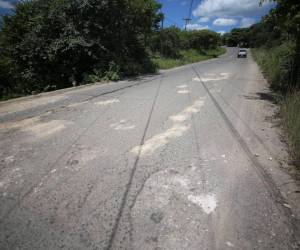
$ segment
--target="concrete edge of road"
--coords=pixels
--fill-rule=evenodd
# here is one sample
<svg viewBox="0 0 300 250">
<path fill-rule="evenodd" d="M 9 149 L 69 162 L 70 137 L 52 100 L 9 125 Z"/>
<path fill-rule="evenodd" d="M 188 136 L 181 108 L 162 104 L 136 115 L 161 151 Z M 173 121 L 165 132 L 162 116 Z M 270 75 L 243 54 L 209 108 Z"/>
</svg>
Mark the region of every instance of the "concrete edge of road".
<svg viewBox="0 0 300 250">
<path fill-rule="evenodd" d="M 43 92 L 35 95 L 30 95 L 22 97 L 19 97 L 3 101 L 0 102 L 0 106 L 3 105 L 15 102 L 24 101 L 31 99 L 36 99 L 41 98 L 46 96 L 50 96 L 58 94 L 62 94 L 66 92 L 71 92 L 85 88 L 91 87 L 99 85 L 104 85 L 114 83 L 112 82 L 102 82 L 104 83 L 98 82 L 94 82 L 96 83 L 92 83 L 78 86 L 65 88 L 47 92 Z"/>
<path fill-rule="evenodd" d="M 130 81 L 132 81 L 136 79 L 138 82 L 140 79 L 140 77 L 148 77 L 152 75 L 150 74 L 147 74 L 136 77 L 129 78 L 114 82 L 115 81 L 103 82 L 98 82 L 71 87 L 56 90 L 47 92 L 43 92 L 35 95 L 30 95 L 22 97 L 15 98 L 3 101 L 0 101 L 0 106 L 2 105 L 9 104 L 15 102 L 19 102 L 28 100 L 41 98 L 44 97 L 51 96 L 59 94 L 63 94 L 67 92 L 71 92 L 70 93 L 78 91 L 82 89 L 87 88 L 98 86 L 105 87 L 103 86 L 114 85 L 124 83 Z"/>
<path fill-rule="evenodd" d="M 127 82 L 131 80 L 131 81 L 135 79 L 139 80 L 140 77 L 144 77 L 151 76 L 151 74 L 144 74 L 146 75 L 141 75 L 137 77 L 133 77 L 122 80 L 115 82 L 111 81 L 107 82 L 98 82 L 71 87 L 61 89 L 48 92 L 44 92 L 34 95 L 30 95 L 22 97 L 15 98 L 4 101 L 0 101 L 0 106 L 16 102 L 20 102 L 44 97 L 51 96 L 58 94 L 63 94 L 67 92 L 72 92 L 86 88 L 97 86 L 103 86 L 103 87 L 108 85 L 119 84 L 123 82 Z M 202 61 L 184 65 L 170 69 L 164 70 L 160 70 L 159 69 L 158 74 L 162 74 L 175 71 L 184 69 L 191 66 L 196 65 L 202 64 L 214 61 L 215 60 L 228 54 L 228 50 L 223 54 L 218 57 Z"/>
</svg>

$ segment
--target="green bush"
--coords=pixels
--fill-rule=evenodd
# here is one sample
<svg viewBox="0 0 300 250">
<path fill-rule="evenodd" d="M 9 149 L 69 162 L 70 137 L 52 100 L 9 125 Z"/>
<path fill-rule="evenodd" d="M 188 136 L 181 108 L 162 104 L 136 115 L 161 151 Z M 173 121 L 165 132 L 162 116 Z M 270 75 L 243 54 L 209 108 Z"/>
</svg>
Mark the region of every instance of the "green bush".
<svg viewBox="0 0 300 250">
<path fill-rule="evenodd" d="M 110 61 L 108 70 L 103 72 L 103 70 L 101 69 L 94 69 L 92 73 L 84 73 L 83 76 L 83 83 L 93 83 L 103 81 L 117 81 L 121 78 L 120 71 L 120 66 L 118 65 L 114 62 L 111 62 Z"/>
<path fill-rule="evenodd" d="M 94 69 L 92 73 L 83 73 L 83 75 L 82 79 L 83 83 L 93 83 L 100 82 L 102 79 L 102 75 L 101 71 Z"/>
<path fill-rule="evenodd" d="M 108 71 L 105 72 L 103 78 L 103 80 L 109 81 L 109 80 L 113 81 L 117 81 L 121 78 L 120 75 L 120 66 L 118 65 L 114 62 L 110 62 Z"/>
</svg>

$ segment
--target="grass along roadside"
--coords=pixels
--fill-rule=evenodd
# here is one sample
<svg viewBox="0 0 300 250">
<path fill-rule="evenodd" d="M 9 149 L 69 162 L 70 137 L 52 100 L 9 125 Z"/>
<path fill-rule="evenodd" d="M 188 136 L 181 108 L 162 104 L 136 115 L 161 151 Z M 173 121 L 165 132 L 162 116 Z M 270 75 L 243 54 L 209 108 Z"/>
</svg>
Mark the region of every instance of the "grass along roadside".
<svg viewBox="0 0 300 250">
<path fill-rule="evenodd" d="M 280 112 L 282 119 L 283 123 L 283 127 L 286 132 L 290 146 L 293 158 L 297 160 L 300 160 L 300 91 L 296 91 L 293 93 L 289 94 L 284 97 L 281 103 L 281 112 Z"/>
<path fill-rule="evenodd" d="M 225 53 L 227 49 L 220 47 L 219 47 L 215 49 L 210 49 L 203 52 L 202 51 L 200 52 L 194 49 L 180 51 L 180 57 L 175 59 L 162 57 L 158 55 L 153 56 L 152 60 L 159 70 L 160 69 L 169 69 L 180 66 L 188 64 L 202 61 L 217 57 Z"/>
<path fill-rule="evenodd" d="M 288 78 L 293 52 L 292 46 L 289 42 L 276 47 L 268 49 L 260 48 L 251 50 L 254 58 L 262 70 L 265 76 L 268 80 L 271 86 L 271 88 L 278 97 L 278 102 L 280 106 L 280 114 L 282 121 L 282 126 L 286 136 L 290 149 L 292 159 L 296 162 L 299 162 L 300 158 L 300 91 L 295 89 L 291 90 L 288 84 Z M 300 167 L 298 163 L 297 166 Z"/>
</svg>

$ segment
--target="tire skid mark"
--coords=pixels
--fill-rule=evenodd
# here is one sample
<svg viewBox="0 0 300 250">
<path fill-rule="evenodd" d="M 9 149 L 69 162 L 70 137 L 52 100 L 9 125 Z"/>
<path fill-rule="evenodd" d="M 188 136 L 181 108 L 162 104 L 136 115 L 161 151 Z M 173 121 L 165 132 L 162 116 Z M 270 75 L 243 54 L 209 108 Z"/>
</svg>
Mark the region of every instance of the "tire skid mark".
<svg viewBox="0 0 300 250">
<path fill-rule="evenodd" d="M 113 246 L 114 241 L 119 225 L 126 203 L 131 187 L 134 177 L 140 158 L 140 156 L 142 152 L 142 146 L 144 145 L 146 137 L 150 124 L 152 117 L 156 104 L 160 91 L 164 76 L 165 75 L 161 75 L 160 82 L 159 80 L 158 86 L 152 105 L 144 131 L 141 140 L 138 154 L 137 155 L 132 169 L 130 175 L 128 183 L 121 202 L 120 208 L 115 221 L 108 243 L 107 247 L 104 249 L 109 250 L 111 250 Z"/>
<path fill-rule="evenodd" d="M 298 244 L 297 241 L 296 233 L 299 232 L 299 228 L 297 225 L 298 221 L 297 219 L 293 219 L 292 215 L 291 210 L 283 205 L 287 203 L 285 199 L 280 192 L 269 173 L 268 173 L 264 167 L 256 158 L 251 151 L 247 144 L 244 140 L 241 135 L 238 131 L 234 126 L 218 102 L 204 82 L 201 79 L 199 72 L 192 66 L 193 70 L 197 76 L 201 80 L 200 82 L 203 87 L 207 93 L 227 126 L 227 127 L 235 139 L 236 139 L 252 164 L 252 165 L 260 177 L 268 192 L 275 205 L 280 212 L 285 215 L 286 219 L 290 226 L 292 226 L 293 232 L 293 237 L 296 244 Z"/>
<path fill-rule="evenodd" d="M 129 209 L 130 213 L 129 214 L 129 219 L 128 217 L 130 227 L 129 234 L 130 242 L 133 242 L 133 238 L 132 231 L 133 227 L 132 218 L 132 211 L 135 206 L 138 199 L 138 198 L 144 189 L 146 184 L 153 176 L 162 171 L 159 167 L 155 167 L 151 173 L 149 173 L 143 178 L 142 183 L 138 189 L 136 190 L 136 194 L 133 199 L 130 205 L 129 204 Z M 176 89 L 189 89 L 189 88 L 188 84 L 189 80 L 186 80 L 179 83 L 184 85 L 182 85 L 176 86 Z M 163 159 L 164 152 L 167 148 L 169 144 L 165 144 L 165 145 L 159 153 L 162 164 L 160 165 L 164 165 L 164 157 Z M 181 117 L 177 114 L 178 115 L 173 115 L 168 118 L 168 120 L 172 117 L 174 121 L 178 120 L 173 118 L 179 118 L 181 121 Z M 191 120 L 193 116 L 193 112 L 192 111 L 190 115 L 189 116 Z M 190 100 L 191 105 L 197 101 L 195 101 Z M 139 148 L 141 147 L 140 145 Z"/>
<path fill-rule="evenodd" d="M 194 137 L 194 141 L 196 148 L 197 154 L 198 156 L 196 160 L 198 165 L 202 168 L 203 164 L 203 160 L 201 158 L 201 148 L 199 142 L 197 138 L 199 138 L 198 133 L 196 127 L 197 127 L 196 124 L 195 116 L 193 113 L 191 116 L 193 131 Z M 207 217 L 207 224 L 209 229 L 211 233 L 211 237 L 212 245 L 215 246 L 215 234 L 213 229 L 212 228 L 212 217 Z M 202 185 L 203 193 L 207 193 L 207 192 L 205 185 L 206 181 L 207 183 L 207 179 L 205 171 L 204 170 L 201 176 L 202 177 L 202 181 L 201 179 Z M 193 98 L 191 92 L 191 88 L 189 85 L 189 90 L 190 90 L 188 95 L 191 103 L 193 102 Z M 193 65 L 192 67 L 192 71 L 194 71 Z M 200 81 L 202 79 L 197 75 L 199 77 Z"/>
<path fill-rule="evenodd" d="M 260 143 L 267 152 L 275 159 L 276 159 L 276 157 L 271 151 L 269 148 L 263 141 L 256 133 L 240 116 L 234 109 L 226 99 L 219 93 L 216 94 L 224 101 L 224 102 L 228 107 L 234 114 L 242 123 Z"/>
</svg>

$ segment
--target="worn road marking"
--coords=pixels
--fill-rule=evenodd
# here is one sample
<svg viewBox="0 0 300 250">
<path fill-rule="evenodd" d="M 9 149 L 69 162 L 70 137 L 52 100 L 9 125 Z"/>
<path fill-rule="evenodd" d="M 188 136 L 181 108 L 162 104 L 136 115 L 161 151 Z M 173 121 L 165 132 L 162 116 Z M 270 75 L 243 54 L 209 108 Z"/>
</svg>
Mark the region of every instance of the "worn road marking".
<svg viewBox="0 0 300 250">
<path fill-rule="evenodd" d="M 112 104 L 121 102 L 117 99 L 111 99 L 109 100 L 103 101 L 95 102 L 96 105 L 101 106 L 106 106 Z"/>
<path fill-rule="evenodd" d="M 135 128 L 137 126 L 129 124 L 126 120 L 120 120 L 119 122 L 111 124 L 110 127 L 115 129 L 116 130 L 131 130 Z"/>
<path fill-rule="evenodd" d="M 191 92 L 188 90 L 180 90 L 176 92 L 179 94 L 187 94 Z"/>
<path fill-rule="evenodd" d="M 151 138 L 146 141 L 142 146 L 136 146 L 130 151 L 137 154 L 141 151 L 141 156 L 151 155 L 158 149 L 168 144 L 170 140 L 183 136 L 185 132 L 190 129 L 190 125 L 185 124 L 185 122 L 191 119 L 191 115 L 199 112 L 204 104 L 204 99 L 199 99 L 193 103 L 193 104 L 177 114 L 169 117 L 173 124 L 170 128 L 163 132 L 155 135 Z"/>
<path fill-rule="evenodd" d="M 229 79 L 229 77 L 232 75 L 228 73 L 221 73 L 219 74 L 204 74 L 202 78 L 201 76 L 201 79 L 198 77 L 193 78 L 193 81 L 197 81 L 199 82 L 204 81 L 202 82 L 218 81 Z"/>
<path fill-rule="evenodd" d="M 175 88 L 181 89 L 184 89 L 188 87 L 187 85 L 180 85 Z"/>
<path fill-rule="evenodd" d="M 233 245 L 232 243 L 228 241 L 227 240 L 226 245 L 230 247 L 234 247 L 234 243 Z"/>
</svg>

